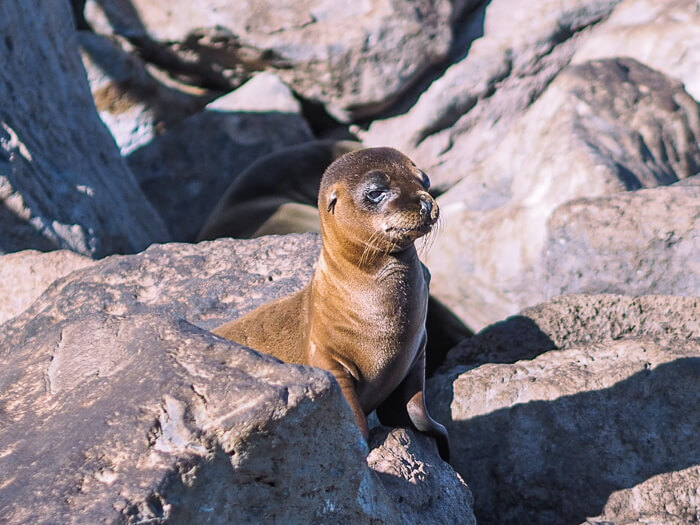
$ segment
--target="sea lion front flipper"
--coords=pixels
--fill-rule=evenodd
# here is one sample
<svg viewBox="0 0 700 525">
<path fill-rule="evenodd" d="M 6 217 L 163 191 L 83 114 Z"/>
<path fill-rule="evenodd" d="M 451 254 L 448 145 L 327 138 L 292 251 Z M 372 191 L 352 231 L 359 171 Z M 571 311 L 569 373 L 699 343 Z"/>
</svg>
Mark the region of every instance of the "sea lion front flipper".
<svg viewBox="0 0 700 525">
<path fill-rule="evenodd" d="M 427 410 L 423 394 L 425 378 L 425 353 L 423 349 L 405 378 L 386 400 L 376 410 L 378 418 L 382 424 L 389 426 L 405 426 L 412 427 L 423 433 L 435 438 L 440 456 L 444 461 L 449 462 L 450 454 L 450 445 L 447 431 L 443 425 L 432 419 Z"/>
<path fill-rule="evenodd" d="M 317 352 L 310 360 L 310 365 L 330 371 L 336 379 L 345 397 L 353 411 L 357 423 L 366 441 L 369 441 L 369 428 L 366 416 L 360 404 L 356 390 L 356 380 L 341 363 L 328 359 L 323 359 L 323 354 Z"/>
</svg>

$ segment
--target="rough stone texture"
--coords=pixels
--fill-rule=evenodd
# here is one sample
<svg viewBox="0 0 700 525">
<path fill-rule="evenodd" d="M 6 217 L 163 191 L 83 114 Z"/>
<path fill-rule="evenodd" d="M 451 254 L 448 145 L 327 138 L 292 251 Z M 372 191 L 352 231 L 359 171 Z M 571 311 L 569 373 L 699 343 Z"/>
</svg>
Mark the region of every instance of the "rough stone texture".
<svg viewBox="0 0 700 525">
<path fill-rule="evenodd" d="M 259 1 L 255 2 L 137 0 L 127 2 L 91 0 L 87 4 L 87 18 L 98 31 L 121 34 L 151 52 L 156 60 L 159 54 L 186 64 L 189 70 L 198 71 L 204 81 L 229 86 L 229 78 L 238 79 L 242 70 L 275 69 L 301 96 L 326 104 L 328 109 L 340 118 L 367 116 L 387 106 L 416 81 L 430 67 L 446 57 L 451 40 L 451 21 L 456 15 L 449 0 L 399 2 L 388 0 L 373 0 L 352 4 L 321 0 L 282 2 Z"/>
<path fill-rule="evenodd" d="M 230 183 L 251 163 L 259 158 L 284 147 L 312 140 L 313 134 L 308 124 L 300 114 L 300 108 L 289 89 L 278 82 L 270 82 L 269 75 L 254 78 L 241 88 L 241 97 L 237 90 L 214 102 L 204 111 L 192 116 L 129 155 L 128 162 L 144 192 L 164 218 L 174 241 L 193 241 L 210 213 Z M 258 100 L 251 96 L 251 92 L 257 92 Z M 259 101 L 266 101 L 263 107 Z"/>
<path fill-rule="evenodd" d="M 471 366 L 486 363 L 513 363 L 520 360 L 533 358 L 547 351 L 558 349 L 569 349 L 582 344 L 603 344 L 618 340 L 639 337 L 660 339 L 672 337 L 683 338 L 700 338 L 700 297 L 654 296 L 633 297 L 610 294 L 593 295 L 571 294 L 557 297 L 539 305 L 524 310 L 517 315 L 491 325 L 471 338 L 465 340 L 450 351 L 441 370 L 447 371 L 454 367 L 464 365 Z"/>
<path fill-rule="evenodd" d="M 64 248 L 86 255 L 99 257 L 109 253 L 138 251 L 154 242 L 168 239 L 165 227 L 144 196 L 121 158 L 112 138 L 95 110 L 78 51 L 76 35 L 68 2 L 53 0 L 45 2 L 30 0 L 25 2 L 3 2 L 0 8 L 0 51 L 3 57 L 0 73 L 0 230 L 0 253 L 32 248 L 43 251 Z"/>
<path fill-rule="evenodd" d="M 492 0 L 482 4 L 457 31 L 464 42 L 464 58 L 451 66 L 424 92 L 413 106 L 403 114 L 373 122 L 367 133 L 361 133 L 362 140 L 368 145 L 392 145 L 405 152 L 431 175 L 434 189 L 443 191 L 471 174 L 473 169 L 494 150 L 513 125 L 569 61 L 589 27 L 607 16 L 620 0 L 540 0 L 524 8 L 520 0 Z"/>
<path fill-rule="evenodd" d="M 123 155 L 147 143 L 165 130 L 201 109 L 208 102 L 206 93 L 191 87 L 188 93 L 182 85 L 180 89 L 161 83 L 162 73 L 155 77 L 153 68 L 149 69 L 124 39 L 116 36 L 109 38 L 87 31 L 80 31 L 78 35 L 82 59 L 96 106 L 101 118 L 109 128 Z"/>
<path fill-rule="evenodd" d="M 434 276 L 432 291 L 473 329 L 477 329 L 545 299 L 545 286 L 539 279 L 539 267 L 547 236 L 546 221 L 557 206 L 575 198 L 601 195 L 671 183 L 700 171 L 700 107 L 683 89 L 681 84 L 631 59 L 595 61 L 570 67 L 560 74 L 546 92 L 511 130 L 491 156 L 458 185 L 439 198 L 444 227 L 425 260 Z"/>
<path fill-rule="evenodd" d="M 548 233 L 541 269 L 547 297 L 568 293 L 594 293 L 607 292 L 631 295 L 648 294 L 662 294 L 700 296 L 700 186 L 673 186 L 568 202 L 555 210 L 548 222 Z"/>
<path fill-rule="evenodd" d="M 254 75 L 250 80 L 234 91 L 208 104 L 207 109 L 211 111 L 232 112 L 236 111 L 259 112 L 274 112 L 295 114 L 301 113 L 301 106 L 288 87 L 275 73 L 263 71 Z"/>
<path fill-rule="evenodd" d="M 301 289 L 311 278 L 320 250 L 320 237 L 315 234 L 281 236 L 271 236 L 251 241 L 212 241 L 195 245 L 181 244 L 155 245 L 135 256 L 111 256 L 80 272 L 58 280 L 21 315 L 3 324 L 3 333 L 13 345 L 21 343 L 30 334 L 52 324 L 98 311 L 108 315 L 125 316 L 148 312 L 156 312 L 167 317 L 183 318 L 208 330 L 265 302 Z M 0 344 L 0 355 L 7 351 L 7 347 Z"/>
<path fill-rule="evenodd" d="M 4 324 L 0 337 L 0 471 L 8 473 L 0 486 L 0 521 L 7 524 L 69 522 L 77 517 L 86 522 L 223 523 L 260 521 L 286 523 L 413 523 L 424 512 L 433 512 L 437 523 L 450 523 L 454 515 L 470 515 L 468 489 L 448 466 L 440 461 L 431 441 L 402 430 L 396 438 L 373 434 L 379 450 L 372 453 L 381 476 L 397 471 L 399 460 L 408 488 L 425 492 L 424 500 L 408 502 L 395 479 L 385 488 L 366 462 L 367 448 L 339 388 L 326 371 L 289 365 L 217 337 L 191 323 L 210 327 L 274 297 L 300 288 L 310 276 L 320 246 L 318 236 L 309 234 L 244 241 L 221 240 L 202 244 L 153 246 L 140 255 L 110 257 L 55 282 L 28 310 Z"/>
<path fill-rule="evenodd" d="M 700 13 L 697 0 L 666 0 L 662 2 L 655 2 L 647 0 L 624 0 L 616 8 L 608 20 L 601 24 L 581 46 L 573 57 L 572 62 L 577 63 L 594 59 L 621 56 L 632 57 L 647 65 L 683 81 L 686 89 L 695 99 L 700 101 Z"/>
<path fill-rule="evenodd" d="M 54 281 L 78 269 L 95 264 L 93 260 L 67 250 L 62 250 L 46 253 L 39 252 L 34 250 L 27 250 L 21 252 L 0 256 L 0 324 L 24 311 Z"/>
<path fill-rule="evenodd" d="M 700 433 L 700 389 L 700 339 L 695 338 L 643 336 L 596 343 L 578 343 L 569 337 L 569 349 L 549 351 L 532 360 L 506 364 L 485 364 L 476 368 L 456 367 L 430 380 L 428 391 L 431 413 L 446 424 L 453 441 L 455 467 L 474 491 L 476 517 L 480 524 L 536 523 L 541 524 L 579 523 L 604 511 L 611 522 L 618 524 L 619 492 L 645 483 L 646 494 L 643 507 L 661 512 L 665 503 L 674 502 L 668 513 L 689 517 L 697 514 L 697 478 L 690 469 L 700 461 L 697 437 Z M 576 320 L 569 326 L 578 331 Z M 626 516 L 636 509 L 625 508 Z M 515 346 L 507 353 L 518 354 Z M 453 391 L 452 401 L 445 394 Z M 697 320 L 697 300 L 694 315 Z"/>
<path fill-rule="evenodd" d="M 685 525 L 700 523 L 700 493 L 698 489 L 700 478 L 700 465 L 676 472 L 655 476 L 635 487 L 614 492 L 607 501 L 602 515 L 586 520 L 585 525 L 607 525 L 611 523 L 618 525 L 635 525 L 641 523 L 649 525 Z"/>
<path fill-rule="evenodd" d="M 377 473 L 384 487 L 392 497 L 403 516 L 402 523 L 419 525 L 427 523 L 451 525 L 458 523 L 462 525 L 477 525 L 472 511 L 473 501 L 472 494 L 458 474 L 451 469 L 445 469 L 434 442 L 431 438 L 402 428 L 389 429 L 384 426 L 372 431 L 371 440 L 371 451 L 367 458 L 368 465 Z"/>
</svg>

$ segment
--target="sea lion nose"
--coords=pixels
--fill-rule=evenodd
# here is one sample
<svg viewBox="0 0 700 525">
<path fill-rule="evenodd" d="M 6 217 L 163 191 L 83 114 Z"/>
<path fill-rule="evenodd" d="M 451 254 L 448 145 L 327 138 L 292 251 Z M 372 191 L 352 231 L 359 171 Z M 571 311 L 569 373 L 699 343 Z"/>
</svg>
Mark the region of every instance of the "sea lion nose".
<svg viewBox="0 0 700 525">
<path fill-rule="evenodd" d="M 421 208 L 420 212 L 421 218 L 425 219 L 426 217 L 430 216 L 433 208 L 433 203 L 432 199 L 429 195 L 423 194 L 420 197 L 420 202 Z"/>
</svg>

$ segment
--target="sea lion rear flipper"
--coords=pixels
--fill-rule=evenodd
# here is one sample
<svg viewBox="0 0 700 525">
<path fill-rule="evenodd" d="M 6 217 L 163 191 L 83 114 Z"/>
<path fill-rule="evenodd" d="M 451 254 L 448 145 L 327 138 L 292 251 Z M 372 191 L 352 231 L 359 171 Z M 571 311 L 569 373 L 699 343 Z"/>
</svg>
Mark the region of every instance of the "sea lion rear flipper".
<svg viewBox="0 0 700 525">
<path fill-rule="evenodd" d="M 376 410 L 378 418 L 382 424 L 389 426 L 395 426 L 412 427 L 423 433 L 435 438 L 440 456 L 444 461 L 449 462 L 450 454 L 450 447 L 448 434 L 444 426 L 432 419 L 427 410 L 423 394 L 425 377 L 425 354 L 423 350 L 407 375 L 402 382 L 382 404 Z"/>
</svg>

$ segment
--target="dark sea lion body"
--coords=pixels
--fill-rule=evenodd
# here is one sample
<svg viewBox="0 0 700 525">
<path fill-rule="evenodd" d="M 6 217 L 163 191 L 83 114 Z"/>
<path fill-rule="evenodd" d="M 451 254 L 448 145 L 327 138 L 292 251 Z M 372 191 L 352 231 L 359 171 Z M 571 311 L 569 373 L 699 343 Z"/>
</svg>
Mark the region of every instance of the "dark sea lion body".
<svg viewBox="0 0 700 525">
<path fill-rule="evenodd" d="M 268 234 L 302 233 L 308 231 L 319 231 L 318 214 L 315 208 L 321 179 L 326 168 L 341 155 L 363 148 L 359 142 L 350 141 L 320 140 L 288 147 L 261 158 L 250 165 L 232 182 L 207 219 L 198 236 L 198 240 L 210 240 L 222 237 L 247 238 Z"/>
<path fill-rule="evenodd" d="M 264 305 L 244 316 L 216 329 L 215 333 L 289 362 L 320 367 L 333 373 L 345 394 L 364 436 L 369 436 L 366 415 L 376 409 L 380 422 L 392 426 L 410 426 L 435 438 L 442 458 L 449 460 L 449 442 L 445 428 L 429 416 L 424 399 L 426 329 L 429 274 L 419 259 L 413 242 L 430 231 L 438 216 L 438 207 L 427 191 L 428 177 L 400 152 L 390 148 L 373 148 L 349 153 L 336 160 L 324 174 L 318 198 L 323 247 L 312 281 L 299 292 Z"/>
</svg>

